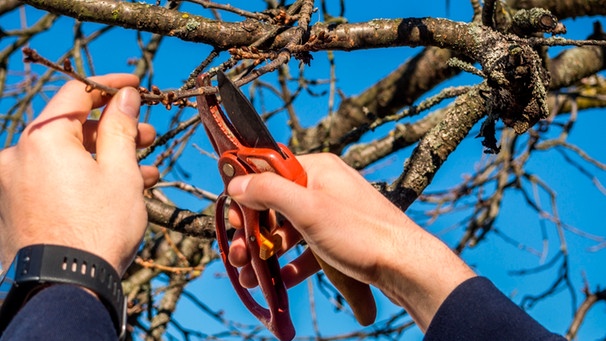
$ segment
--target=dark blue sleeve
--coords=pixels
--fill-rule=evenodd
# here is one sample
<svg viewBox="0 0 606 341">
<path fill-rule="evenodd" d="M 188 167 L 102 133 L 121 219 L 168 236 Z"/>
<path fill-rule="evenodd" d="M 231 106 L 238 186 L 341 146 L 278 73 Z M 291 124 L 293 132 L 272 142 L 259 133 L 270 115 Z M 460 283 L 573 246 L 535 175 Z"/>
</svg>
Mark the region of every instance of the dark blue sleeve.
<svg viewBox="0 0 606 341">
<path fill-rule="evenodd" d="M 425 341 L 446 340 L 463 340 L 467 341 L 482 340 L 498 341 L 521 340 L 534 340 L 538 341 L 565 340 L 564 338 L 548 331 L 498 290 L 488 279 L 481 277 L 475 277 L 460 284 L 447 298 L 441 306 L 431 322 L 424 339 Z"/>
<path fill-rule="evenodd" d="M 28 301 L 12 320 L 2 336 L 1 341 L 12 340 L 42 340 L 47 341 L 86 340 L 113 341 L 117 340 L 116 331 L 108 311 L 100 301 L 79 287 L 71 285 L 54 285 L 42 290 Z"/>
</svg>

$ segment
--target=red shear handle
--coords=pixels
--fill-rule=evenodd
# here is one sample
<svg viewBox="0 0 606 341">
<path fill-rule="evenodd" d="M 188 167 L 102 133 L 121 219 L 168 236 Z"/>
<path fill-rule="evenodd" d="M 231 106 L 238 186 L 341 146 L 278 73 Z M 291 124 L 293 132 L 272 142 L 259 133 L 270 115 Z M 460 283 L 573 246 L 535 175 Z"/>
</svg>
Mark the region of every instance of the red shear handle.
<svg viewBox="0 0 606 341">
<path fill-rule="evenodd" d="M 253 315 L 260 321 L 281 341 L 291 341 L 295 335 L 295 330 L 289 315 L 287 290 L 280 276 L 280 267 L 276 254 L 264 261 L 259 257 L 260 247 L 258 242 L 261 238 L 259 224 L 261 212 L 256 211 L 240 206 L 234 202 L 230 204 L 240 210 L 244 219 L 245 240 L 251 255 L 251 264 L 253 268 L 268 308 L 263 307 L 255 301 L 248 289 L 241 286 L 239 280 L 239 271 L 228 261 L 229 245 L 225 225 L 225 207 L 227 196 L 221 195 L 216 203 L 216 223 L 217 237 L 222 259 L 231 282 L 241 300 Z"/>
<path fill-rule="evenodd" d="M 264 222 L 270 221 L 265 216 L 269 211 L 260 212 L 237 204 L 233 201 L 230 205 L 240 211 L 244 222 L 245 241 L 249 252 L 253 269 L 268 308 L 261 306 L 251 295 L 248 289 L 241 286 L 239 280 L 239 271 L 229 261 L 229 244 L 226 233 L 225 220 L 225 213 L 226 195 L 221 195 L 216 204 L 216 221 L 217 237 L 222 259 L 231 282 L 241 300 L 252 313 L 258 319 L 279 339 L 283 341 L 290 341 L 295 337 L 295 331 L 289 313 L 287 290 L 280 275 L 280 266 L 276 254 L 280 247 L 281 242 L 271 240 L 270 232 L 272 226 L 259 226 Z M 302 185 L 306 185 L 306 173 L 291 152 L 285 146 L 280 145 L 288 159 L 283 158 L 278 151 L 264 148 L 250 148 L 244 147 L 223 153 L 219 161 L 219 168 L 226 187 L 234 176 L 271 171 Z"/>
</svg>

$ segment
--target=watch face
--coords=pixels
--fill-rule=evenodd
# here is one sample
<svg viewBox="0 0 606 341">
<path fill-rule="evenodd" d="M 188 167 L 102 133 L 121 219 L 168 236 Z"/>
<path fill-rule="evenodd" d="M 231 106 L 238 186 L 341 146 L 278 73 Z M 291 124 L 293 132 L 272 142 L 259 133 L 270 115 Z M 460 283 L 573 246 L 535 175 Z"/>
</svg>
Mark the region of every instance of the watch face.
<svg viewBox="0 0 606 341">
<path fill-rule="evenodd" d="M 13 262 L 8 269 L 2 269 L 0 276 L 0 308 L 4 300 L 12 286 L 15 276 L 16 266 L 16 262 Z"/>
</svg>

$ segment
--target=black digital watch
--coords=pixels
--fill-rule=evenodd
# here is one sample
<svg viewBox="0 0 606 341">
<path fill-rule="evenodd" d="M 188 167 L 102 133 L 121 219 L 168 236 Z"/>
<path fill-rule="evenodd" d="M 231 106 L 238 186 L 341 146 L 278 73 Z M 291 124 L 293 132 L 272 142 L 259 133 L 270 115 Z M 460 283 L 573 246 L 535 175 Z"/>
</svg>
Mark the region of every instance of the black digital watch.
<svg viewBox="0 0 606 341">
<path fill-rule="evenodd" d="M 122 289 L 121 278 L 117 272 L 108 262 L 101 258 L 85 251 L 65 246 L 39 244 L 25 247 L 19 250 L 9 269 L 4 269 L 0 278 L 0 332 L 2 334 L 12 319 L 27 301 L 41 289 L 52 284 L 71 284 L 83 287 L 95 293 L 103 304 L 109 311 L 119 339 L 123 339 L 125 335 L 126 311 L 126 301 Z"/>
</svg>

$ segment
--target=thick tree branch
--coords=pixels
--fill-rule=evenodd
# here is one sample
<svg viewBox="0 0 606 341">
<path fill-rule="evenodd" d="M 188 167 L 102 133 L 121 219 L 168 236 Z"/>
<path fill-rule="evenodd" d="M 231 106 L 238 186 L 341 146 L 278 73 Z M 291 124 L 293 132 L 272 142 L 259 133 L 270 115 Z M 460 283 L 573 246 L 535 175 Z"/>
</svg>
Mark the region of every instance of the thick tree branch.
<svg viewBox="0 0 606 341">
<path fill-rule="evenodd" d="M 15 9 L 16 8 L 22 4 L 19 0 L 4 0 L 0 2 L 0 15 L 4 14 Z"/>
<path fill-rule="evenodd" d="M 582 46 L 565 50 L 555 58 L 549 61 L 549 71 L 551 75 L 551 80 L 550 89 L 557 89 L 569 86 L 586 77 L 594 74 L 602 70 L 606 69 L 606 47 L 602 46 Z M 588 39 L 606 40 L 606 33 L 604 33 L 600 24 L 597 21 L 594 25 L 594 31 Z"/>
<path fill-rule="evenodd" d="M 235 46 L 246 46 L 260 38 L 273 26 L 251 20 L 240 23 L 230 23 L 207 19 L 203 17 L 140 2 L 125 2 L 110 0 L 99 0 L 95 1 L 77 0 L 66 2 L 59 0 L 25 0 L 24 2 L 35 7 L 54 13 L 69 16 L 82 21 L 94 22 L 134 29 L 169 36 L 173 36 L 186 41 L 202 42 L 220 48 L 225 48 Z"/>
<path fill-rule="evenodd" d="M 198 237 L 198 238 L 211 239 L 215 239 L 214 217 L 201 214 L 178 208 L 164 203 L 159 200 L 151 198 L 145 198 L 149 221 L 164 227 L 170 228 L 171 230 Z"/>
<path fill-rule="evenodd" d="M 550 61 L 549 68 L 551 76 L 551 81 L 550 88 L 555 90 L 575 84 L 579 80 L 594 74 L 602 70 L 606 69 L 606 54 L 604 48 L 597 46 L 586 46 L 575 48 L 567 49 L 555 58 Z"/>
<path fill-rule="evenodd" d="M 405 165 L 404 173 L 388 188 L 387 197 L 402 210 L 406 210 L 431 182 L 436 173 L 447 158 L 467 135 L 473 126 L 483 117 L 487 114 L 486 96 L 490 91 L 486 84 L 482 83 L 467 93 L 457 98 L 454 105 L 442 120 L 422 138 Z"/>
<path fill-rule="evenodd" d="M 250 20 L 234 23 L 212 20 L 196 15 L 142 3 L 135 3 L 106 0 L 89 1 L 85 0 L 73 0 L 68 3 L 61 0 L 23 0 L 26 4 L 58 14 L 65 15 L 84 21 L 96 22 L 176 37 L 186 41 L 201 42 L 221 49 L 226 48 L 251 45 L 274 30 L 277 26 L 258 21 Z M 453 49 L 481 62 L 486 48 L 503 39 L 500 34 L 475 23 L 466 23 L 437 18 L 405 18 L 403 19 L 378 19 L 360 23 L 332 25 L 325 23 L 318 23 L 312 26 L 310 36 L 331 36 L 332 39 L 319 40 L 307 48 L 317 50 L 348 50 L 401 46 L 434 46 Z M 266 49 L 279 50 L 293 41 L 292 36 L 298 34 L 299 27 L 285 27 L 285 31 L 276 37 Z"/>
<path fill-rule="evenodd" d="M 606 15 L 606 0 L 560 0 L 556 1 L 550 0 L 507 0 L 507 5 L 513 9 L 523 9 L 540 8 L 547 9 L 554 15 L 561 20 L 567 18 L 573 18 L 581 16 L 600 15 Z"/>
</svg>

